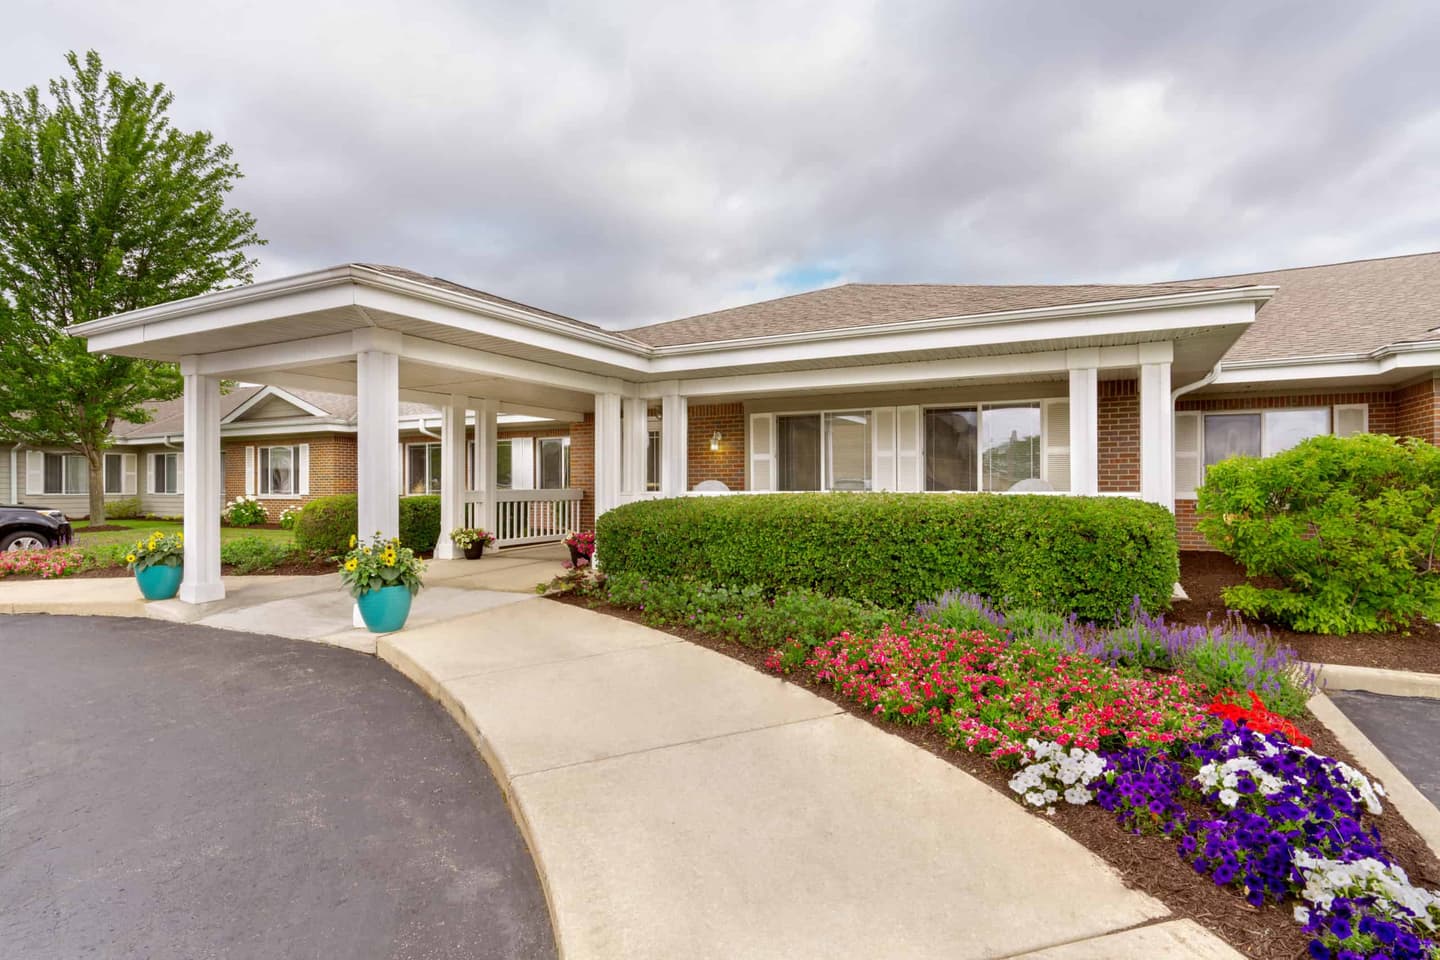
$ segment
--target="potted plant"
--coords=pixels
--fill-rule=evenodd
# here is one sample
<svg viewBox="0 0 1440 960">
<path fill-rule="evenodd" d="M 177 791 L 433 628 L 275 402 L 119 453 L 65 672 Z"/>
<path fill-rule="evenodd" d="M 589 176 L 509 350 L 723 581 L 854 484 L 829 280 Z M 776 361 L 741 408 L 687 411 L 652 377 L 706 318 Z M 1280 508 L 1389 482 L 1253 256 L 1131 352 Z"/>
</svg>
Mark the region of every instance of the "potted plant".
<svg viewBox="0 0 1440 960">
<path fill-rule="evenodd" d="M 178 532 L 170 534 L 155 530 L 148 538 L 138 541 L 126 556 L 128 567 L 134 574 L 143 597 L 147 600 L 161 600 L 173 598 L 177 594 L 183 575 L 183 533 Z"/>
<path fill-rule="evenodd" d="M 352 535 L 348 552 L 340 558 L 341 581 L 356 601 L 362 619 L 372 633 L 386 633 L 400 630 L 408 617 L 413 596 L 420 591 L 424 565 L 410 548 L 401 546 L 398 538 L 387 539 L 377 532 L 369 544 L 359 544 L 356 537 Z"/>
<path fill-rule="evenodd" d="M 564 543 L 569 549 L 572 566 L 581 566 L 582 559 L 588 566 L 595 550 L 595 535 L 593 531 L 576 532 L 565 539 Z"/>
<path fill-rule="evenodd" d="M 463 550 L 465 558 L 470 560 L 479 559 L 483 554 L 485 547 L 494 542 L 494 536 L 480 528 L 457 528 L 450 533 L 450 538 L 455 545 Z"/>
</svg>

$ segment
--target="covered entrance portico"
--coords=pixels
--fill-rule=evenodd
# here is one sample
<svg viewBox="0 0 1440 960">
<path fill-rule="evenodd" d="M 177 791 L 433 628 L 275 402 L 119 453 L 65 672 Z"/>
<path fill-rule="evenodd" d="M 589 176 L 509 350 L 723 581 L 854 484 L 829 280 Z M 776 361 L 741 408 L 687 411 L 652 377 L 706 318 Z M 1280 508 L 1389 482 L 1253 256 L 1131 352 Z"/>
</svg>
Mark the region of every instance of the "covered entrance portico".
<svg viewBox="0 0 1440 960">
<path fill-rule="evenodd" d="M 1023 387 L 1052 402 L 1045 471 L 1051 490 L 1099 494 L 1101 383 L 1120 372 L 1138 382 L 1140 446 L 1133 495 L 1170 505 L 1173 495 L 1173 390 L 1201 379 L 1249 324 L 1267 289 L 1186 291 L 1121 302 L 1074 305 L 859 327 L 808 336 L 737 337 L 697 344 L 659 345 L 397 268 L 352 264 L 109 317 L 74 328 L 93 350 L 177 362 L 184 376 L 185 573 L 180 599 L 197 604 L 222 598 L 218 534 L 222 496 L 219 390 L 224 378 L 356 396 L 358 535 L 397 535 L 402 466 L 397 436 L 401 402 L 423 402 L 441 410 L 441 533 L 436 556 L 451 557 L 450 529 L 480 525 L 512 543 L 555 539 L 628 499 L 691 494 L 699 449 L 688 424 L 691 406 L 723 401 L 744 406 L 747 427 L 727 442 L 741 446 L 745 493 L 782 490 L 769 412 L 787 405 L 810 410 L 823 398 L 870 407 L 865 490 L 925 490 L 922 421 L 927 398 Z M 586 480 L 573 489 L 501 490 L 496 475 L 497 423 L 504 414 L 523 414 L 574 426 L 571 457 Z M 475 444 L 467 446 L 467 421 L 474 423 Z M 718 429 L 708 449 L 726 442 Z"/>
</svg>

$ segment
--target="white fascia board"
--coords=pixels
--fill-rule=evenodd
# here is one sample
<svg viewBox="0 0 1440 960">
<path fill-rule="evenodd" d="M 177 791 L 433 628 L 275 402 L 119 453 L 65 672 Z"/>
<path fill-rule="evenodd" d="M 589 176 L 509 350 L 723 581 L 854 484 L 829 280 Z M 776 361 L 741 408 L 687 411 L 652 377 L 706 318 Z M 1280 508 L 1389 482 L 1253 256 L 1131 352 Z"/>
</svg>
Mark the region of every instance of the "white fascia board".
<svg viewBox="0 0 1440 960">
<path fill-rule="evenodd" d="M 691 397 L 767 392 L 816 391 L 830 389 L 899 386 L 952 382 L 961 379 L 1048 374 L 1063 377 L 1067 369 L 1066 350 L 1033 353 L 853 366 L 812 370 L 788 371 L 684 380 L 679 383 L 679 394 Z"/>
<path fill-rule="evenodd" d="M 266 421 L 258 423 L 235 423 L 221 424 L 221 438 L 253 436 L 288 435 L 328 433 L 353 433 L 355 429 L 354 423 L 338 418 L 329 418 L 317 421 L 311 418 Z M 160 444 L 177 444 L 183 442 L 183 431 L 110 439 L 113 446 L 150 446 Z"/>
<path fill-rule="evenodd" d="M 1234 326 L 1240 332 L 1253 322 L 1256 297 L 1250 290 L 1240 299 L 1231 290 L 1229 300 L 1207 299 L 1197 304 L 1167 303 L 1161 308 L 1152 302 L 1127 301 L 1128 309 L 1094 310 L 1092 305 L 1071 306 L 1062 314 L 1057 308 L 1032 317 L 1033 310 L 1013 315 L 997 315 L 896 325 L 896 329 L 877 334 L 873 328 L 822 332 L 777 344 L 768 340 L 748 346 L 738 342 L 704 345 L 686 354 L 670 353 L 653 357 L 650 373 L 674 376 L 701 370 L 783 362 L 817 361 L 869 354 L 886 354 L 1001 345 L 1011 343 L 1058 341 L 1110 336 L 1143 336 L 1157 340 L 1168 339 L 1184 329 Z"/>
<path fill-rule="evenodd" d="M 1213 382 L 1217 385 L 1299 381 L 1335 378 L 1351 378 L 1360 379 L 1381 376 L 1395 371 L 1440 367 L 1440 340 L 1387 345 L 1365 354 L 1358 354 L 1261 360 L 1222 361 L 1220 373 Z"/>
<path fill-rule="evenodd" d="M 592 393 L 622 393 L 624 388 L 621 380 L 543 363 L 515 358 L 412 336 L 404 335 L 401 345 L 400 357 L 434 366 L 469 373 L 540 384 Z"/>
<path fill-rule="evenodd" d="M 293 369 L 320 362 L 351 359 L 355 352 L 355 336 L 351 331 L 310 338 L 209 353 L 182 359 L 182 367 L 204 375 L 224 376 L 251 371 L 267 371 Z"/>
</svg>

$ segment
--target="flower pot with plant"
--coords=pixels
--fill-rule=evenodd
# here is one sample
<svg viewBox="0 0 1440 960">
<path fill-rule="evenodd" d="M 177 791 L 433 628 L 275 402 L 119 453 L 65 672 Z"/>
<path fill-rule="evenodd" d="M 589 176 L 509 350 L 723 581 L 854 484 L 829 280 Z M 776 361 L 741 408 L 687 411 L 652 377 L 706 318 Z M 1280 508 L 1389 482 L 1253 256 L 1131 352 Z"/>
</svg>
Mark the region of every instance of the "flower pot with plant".
<svg viewBox="0 0 1440 960">
<path fill-rule="evenodd" d="M 362 619 L 372 633 L 389 633 L 401 629 L 408 617 L 413 597 L 422 587 L 421 576 L 426 567 L 410 548 L 401 546 L 398 538 L 385 538 L 377 531 L 370 544 L 362 544 L 352 535 L 348 552 L 340 558 L 341 581 L 356 602 Z"/>
<path fill-rule="evenodd" d="M 457 528 L 450 533 L 450 538 L 455 545 L 463 550 L 466 559 L 479 559 L 482 555 L 486 546 L 493 543 L 495 538 L 491 534 L 480 528 Z"/>
<path fill-rule="evenodd" d="M 565 539 L 564 543 L 569 549 L 572 568 L 590 564 L 595 550 L 595 535 L 593 531 L 576 532 Z"/>
<path fill-rule="evenodd" d="M 155 530 L 149 537 L 136 542 L 126 557 L 127 565 L 134 575 L 145 600 L 161 600 L 173 598 L 177 593 L 183 577 L 183 533 L 178 532 L 170 534 Z"/>
</svg>

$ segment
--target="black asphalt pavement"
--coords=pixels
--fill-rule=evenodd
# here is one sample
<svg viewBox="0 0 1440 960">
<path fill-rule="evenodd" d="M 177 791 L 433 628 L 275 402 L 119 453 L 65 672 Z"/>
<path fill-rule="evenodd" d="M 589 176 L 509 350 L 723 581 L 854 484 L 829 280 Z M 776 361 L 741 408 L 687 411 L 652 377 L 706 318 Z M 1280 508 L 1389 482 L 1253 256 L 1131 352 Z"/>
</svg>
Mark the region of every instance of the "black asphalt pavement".
<svg viewBox="0 0 1440 960">
<path fill-rule="evenodd" d="M 1430 699 L 1388 696 L 1360 691 L 1331 691 L 1326 694 L 1432 803 L 1440 805 L 1440 755 L 1435 745 L 1440 742 L 1440 701 Z"/>
<path fill-rule="evenodd" d="M 554 958 L 552 929 L 534 865 L 494 781 L 469 742 L 441 708 L 381 661 L 316 644 L 141 620 L 0 616 L 0 959 L 78 958 L 361 960 L 376 958 Z"/>
</svg>

